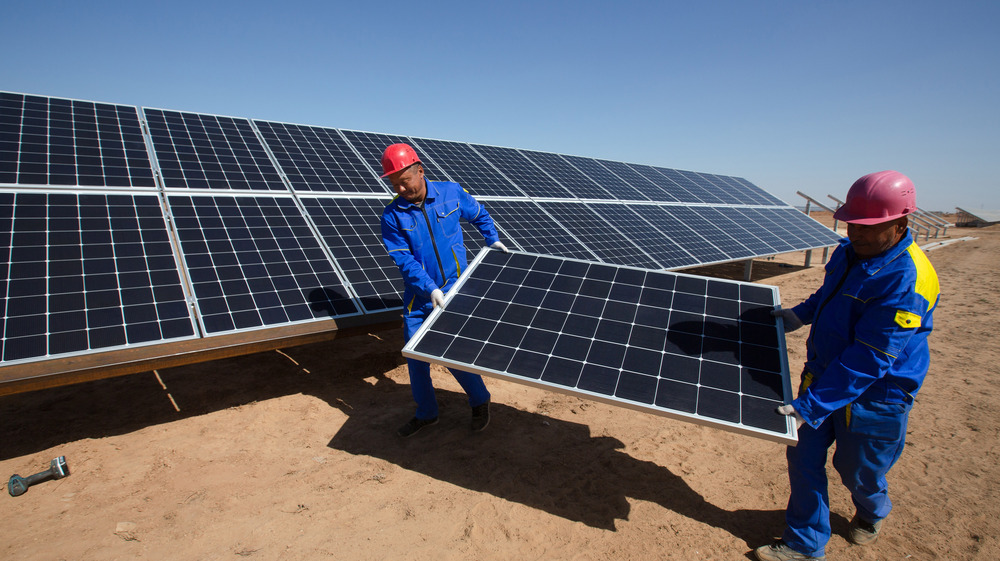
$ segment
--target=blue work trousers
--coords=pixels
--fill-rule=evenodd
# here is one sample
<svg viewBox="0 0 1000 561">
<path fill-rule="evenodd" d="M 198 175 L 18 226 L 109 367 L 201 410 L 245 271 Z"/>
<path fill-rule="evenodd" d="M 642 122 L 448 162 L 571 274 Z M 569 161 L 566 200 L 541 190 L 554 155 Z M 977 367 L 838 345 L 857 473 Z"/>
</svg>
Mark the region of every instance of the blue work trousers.
<svg viewBox="0 0 1000 561">
<path fill-rule="evenodd" d="M 417 410 L 415 416 L 419 419 L 432 419 L 438 416 L 438 406 L 430 373 L 430 365 L 426 362 L 408 358 L 407 362 L 412 394 L 417 405 Z M 481 376 L 456 369 L 448 369 L 469 397 L 469 403 L 472 408 L 489 401 L 490 395 Z M 433 305 L 429 303 L 420 309 L 407 312 L 404 316 L 404 337 L 409 341 L 433 309 Z"/>
<path fill-rule="evenodd" d="M 804 424 L 800 431 L 797 446 L 789 446 L 786 453 L 791 491 L 786 514 L 786 528 L 782 537 L 786 544 L 801 553 L 812 556 L 822 556 L 831 534 L 826 460 L 829 447 L 836 443 L 832 463 L 850 493 L 858 515 L 870 523 L 886 518 L 892 507 L 885 475 L 899 458 L 904 447 L 910 404 L 867 402 L 851 404 L 849 420 L 846 408 L 835 411 L 816 429 Z"/>
</svg>

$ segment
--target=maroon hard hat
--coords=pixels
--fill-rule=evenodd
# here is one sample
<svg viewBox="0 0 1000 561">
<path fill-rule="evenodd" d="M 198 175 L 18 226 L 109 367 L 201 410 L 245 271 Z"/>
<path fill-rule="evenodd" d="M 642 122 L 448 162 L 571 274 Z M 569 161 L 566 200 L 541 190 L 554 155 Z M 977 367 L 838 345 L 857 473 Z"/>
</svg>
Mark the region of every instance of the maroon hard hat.
<svg viewBox="0 0 1000 561">
<path fill-rule="evenodd" d="M 915 187 L 908 177 L 898 171 L 886 170 L 865 175 L 857 180 L 851 187 L 847 195 L 845 203 L 834 213 L 833 218 L 844 222 L 863 225 L 868 225 L 891 221 L 914 212 L 916 208 Z"/>
<path fill-rule="evenodd" d="M 386 148 L 382 157 L 381 162 L 384 172 L 381 177 L 385 177 L 420 162 L 420 160 L 415 151 L 410 145 L 403 143 L 391 144 Z"/>
</svg>

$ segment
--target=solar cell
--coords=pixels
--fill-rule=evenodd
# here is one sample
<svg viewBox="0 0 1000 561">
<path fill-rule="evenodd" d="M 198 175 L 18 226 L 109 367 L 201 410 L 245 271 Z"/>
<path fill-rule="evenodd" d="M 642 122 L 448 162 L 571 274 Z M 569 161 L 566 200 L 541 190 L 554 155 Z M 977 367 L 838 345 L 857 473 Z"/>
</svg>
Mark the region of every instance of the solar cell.
<svg viewBox="0 0 1000 561">
<path fill-rule="evenodd" d="M 287 189 L 263 145 L 247 119 L 143 108 L 165 189 L 190 189 L 283 191 Z"/>
<path fill-rule="evenodd" d="M 788 204 L 768 193 L 759 187 L 742 178 L 730 176 L 728 179 L 744 186 L 748 191 L 755 194 L 756 198 L 761 199 L 760 204 L 765 204 L 781 206 L 786 206 Z"/>
<path fill-rule="evenodd" d="M 9 184 L 55 186 L 153 188 L 155 184 L 136 107 L 0 92 L 0 183 Z"/>
<path fill-rule="evenodd" d="M 519 151 L 515 149 L 483 145 L 470 145 L 488 161 L 508 178 L 528 196 L 542 198 L 575 198 L 572 193 L 554 180 Z"/>
<path fill-rule="evenodd" d="M 531 254 L 483 251 L 448 294 L 444 307 L 435 311 L 403 349 L 405 356 L 630 408 L 791 444 L 797 440 L 794 422 L 773 410 L 791 399 L 791 386 L 785 357 L 783 332 L 769 312 L 778 305 L 777 288 Z"/>
<path fill-rule="evenodd" d="M 653 268 L 675 268 L 832 245 L 839 236 L 742 178 L 534 151 L 284 123 L 0 92 L 0 255 L 0 312 L 0 362 L 22 362 L 371 313 L 399 308 L 403 282 L 381 243 L 378 219 L 393 190 L 379 178 L 384 147 L 401 141 L 415 145 L 430 180 L 457 180 L 490 209 L 502 239 L 511 249 L 556 256 L 558 268 L 578 260 L 593 262 L 580 282 L 555 270 L 530 270 L 524 278 L 554 277 L 550 289 L 524 288 L 520 308 L 508 309 L 487 301 L 491 316 L 524 315 L 546 302 L 530 344 L 533 353 L 547 344 L 579 352 L 579 336 L 596 352 L 584 378 L 597 388 L 609 382 L 594 369 L 613 368 L 619 353 L 609 326 L 623 328 L 628 315 L 644 316 L 646 308 L 599 301 L 605 288 L 627 291 L 610 279 L 585 277 L 618 270 L 605 264 Z M 671 359 L 676 372 L 696 372 L 708 382 L 703 393 L 731 390 L 734 378 L 725 374 L 733 343 L 708 332 L 727 330 L 705 324 L 699 334 L 703 353 L 696 362 Z M 618 386 L 623 395 L 641 395 L 652 374 L 639 369 L 641 352 L 625 349 Z M 733 299 L 672 294 L 670 317 L 734 308 Z M 609 316 L 598 320 L 580 315 L 561 329 L 575 305 L 607 307 Z M 470 257 L 483 246 L 479 232 L 463 222 Z M 739 345 L 761 344 L 750 328 L 740 332 Z M 675 339 L 688 344 L 687 325 L 677 325 Z M 463 336 L 491 326 L 474 320 Z M 548 365 L 558 378 L 564 357 Z M 650 333 L 634 328 L 638 343 Z M 536 260 L 539 269 L 552 266 L 548 260 Z M 672 378 L 656 386 L 682 383 Z"/>
<path fill-rule="evenodd" d="M 695 172 L 689 172 L 681 170 L 659 167 L 654 167 L 655 170 L 666 177 L 672 182 L 677 184 L 685 191 L 690 194 L 698 201 L 713 204 L 719 204 L 728 201 L 720 196 L 724 191 L 706 180 Z M 734 197 L 727 202 L 739 202 Z"/>
<path fill-rule="evenodd" d="M 1000 222 L 1000 211 L 993 210 L 979 209 L 973 211 L 969 211 L 962 208 L 956 207 L 956 209 L 962 216 L 958 219 L 962 220 L 962 225 L 967 224 L 974 225 L 980 223 L 986 224 L 993 222 Z"/>
<path fill-rule="evenodd" d="M 567 229 L 581 241 L 604 262 L 648 268 L 659 268 L 658 263 L 654 260 L 641 248 L 601 217 L 595 209 L 603 209 L 607 205 L 599 205 L 593 208 L 583 203 L 544 201 L 539 205 L 552 215 Z M 630 228 L 631 222 L 616 225 L 624 230 Z"/>
<path fill-rule="evenodd" d="M 465 143 L 427 139 L 415 139 L 417 154 L 425 154 L 444 170 L 450 180 L 460 183 L 468 192 L 477 197 L 484 196 L 522 197 L 526 195 L 504 177 L 478 153 Z"/>
<path fill-rule="evenodd" d="M 664 206 L 660 208 L 665 212 L 672 215 L 681 223 L 688 226 L 711 244 L 713 248 L 723 253 L 729 260 L 733 260 L 751 257 L 754 253 L 734 237 L 728 234 L 720 225 L 714 224 L 697 212 L 694 207 L 678 206 Z M 699 256 L 696 252 L 694 255 Z"/>
<path fill-rule="evenodd" d="M 347 142 L 335 129 L 255 120 L 254 122 L 292 187 L 297 190 L 324 192 L 353 193 L 369 193 L 388 194 L 389 190 L 384 182 L 379 179 Z"/>
<path fill-rule="evenodd" d="M 267 196 L 190 196 L 174 194 L 168 197 L 169 205 L 180 240 L 182 253 L 196 298 L 200 321 L 206 334 L 212 334 L 358 314 L 359 310 L 291 197 Z"/>
<path fill-rule="evenodd" d="M 749 236 L 768 245 L 774 253 L 781 253 L 795 251 L 802 244 L 797 244 L 798 238 L 792 235 L 779 224 L 774 222 L 763 213 L 753 208 L 722 207 L 716 210 L 731 220 L 735 222 L 742 228 L 747 231 Z"/>
<path fill-rule="evenodd" d="M 571 192 L 577 197 L 583 199 L 613 199 L 616 198 L 600 185 L 573 166 L 565 159 L 558 154 L 524 150 L 519 150 L 525 156 Z"/>
<path fill-rule="evenodd" d="M 657 170 L 653 166 L 629 163 L 628 166 L 636 173 L 655 185 L 660 190 L 650 194 L 650 198 L 657 201 L 692 203 L 700 203 L 703 201 Z"/>
<path fill-rule="evenodd" d="M 737 239 L 755 255 L 768 255 L 776 252 L 768 242 L 774 240 L 768 237 L 768 232 L 761 226 L 754 226 L 743 219 L 742 215 L 736 215 L 732 216 L 723 210 L 731 210 L 731 208 L 693 207 L 694 211 L 704 219 L 729 235 Z M 737 217 L 741 218 L 740 223 L 733 219 Z M 750 227 L 753 231 L 747 230 L 744 226 Z"/>
<path fill-rule="evenodd" d="M 760 190 L 748 183 L 739 181 L 735 178 L 702 172 L 698 172 L 698 174 L 719 187 L 715 192 L 721 196 L 726 203 L 737 204 L 768 205 L 773 205 L 772 201 L 764 197 L 760 196 Z"/>
<path fill-rule="evenodd" d="M 638 245 L 658 263 L 660 268 L 667 269 L 673 269 L 699 264 L 698 260 L 685 250 L 682 244 L 671 238 L 662 226 L 656 226 L 626 204 L 618 203 L 599 204 L 594 203 L 592 207 L 603 217 L 623 232 L 627 232 L 628 238 Z"/>
<path fill-rule="evenodd" d="M 635 198 L 626 198 L 625 200 L 666 202 L 667 201 L 676 201 L 676 198 L 668 195 L 665 190 L 639 173 L 628 164 L 621 162 L 606 160 L 596 160 L 599 164 L 627 183 L 633 190 L 639 192 L 642 196 Z"/>
<path fill-rule="evenodd" d="M 694 259 L 694 264 L 701 263 L 711 263 L 727 260 L 728 256 L 688 225 L 684 224 L 681 220 L 669 213 L 662 207 L 657 205 L 631 204 L 627 206 L 675 242 L 680 248 Z"/>
<path fill-rule="evenodd" d="M 774 222 L 787 225 L 787 229 L 793 232 L 797 238 L 803 240 L 803 244 L 799 246 L 799 250 L 827 246 L 836 245 L 841 237 L 835 232 L 809 217 L 804 213 L 792 208 L 760 209 L 760 211 L 770 217 Z"/>
<path fill-rule="evenodd" d="M 0 192 L 0 247 L 2 280 L 0 284 L 0 338 L 2 362 L 6 363 L 191 337 L 195 335 L 195 327 L 186 300 L 159 199 L 155 194 L 143 195 L 109 194 L 81 194 L 36 191 L 28 192 Z"/>
<path fill-rule="evenodd" d="M 591 158 L 564 155 L 563 158 L 576 168 L 599 184 L 615 198 L 624 201 L 645 201 L 650 200 L 643 193 L 628 183 L 609 169 L 598 160 Z"/>
<path fill-rule="evenodd" d="M 506 200 L 493 200 L 488 203 L 488 208 L 495 222 L 499 223 L 515 243 L 527 251 L 590 260 L 598 260 L 597 256 L 578 239 L 536 203 L 532 201 Z"/>
</svg>

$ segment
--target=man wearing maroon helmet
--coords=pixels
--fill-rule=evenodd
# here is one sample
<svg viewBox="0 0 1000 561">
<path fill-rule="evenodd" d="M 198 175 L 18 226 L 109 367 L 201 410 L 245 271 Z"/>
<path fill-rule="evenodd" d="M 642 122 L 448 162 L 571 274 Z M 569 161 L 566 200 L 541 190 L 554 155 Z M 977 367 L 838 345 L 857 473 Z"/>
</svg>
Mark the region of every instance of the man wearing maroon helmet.
<svg viewBox="0 0 1000 561">
<path fill-rule="evenodd" d="M 457 183 L 426 180 L 423 166 L 413 148 L 406 144 L 393 144 L 386 148 L 382 158 L 383 178 L 388 178 L 398 196 L 384 208 L 381 220 L 381 231 L 384 245 L 401 272 L 404 282 L 404 337 L 409 340 L 434 308 L 444 303 L 444 294 L 457 280 L 467 261 L 460 220 L 464 218 L 482 233 L 487 245 L 505 252 L 507 248 L 500 242 L 492 219 L 486 209 Z M 400 436 L 409 437 L 421 429 L 438 422 L 438 408 L 428 363 L 413 359 L 407 359 L 412 394 L 417 405 L 415 416 L 397 431 Z M 490 396 L 481 376 L 451 368 L 453 375 L 467 394 L 472 411 L 472 430 L 481 431 L 488 425 Z"/>
<path fill-rule="evenodd" d="M 903 452 L 909 410 L 930 366 L 927 337 L 932 329 L 932 316 L 940 295 L 937 275 L 923 251 L 916 245 L 908 227 L 908 215 L 916 210 L 914 185 L 908 177 L 893 170 L 864 175 L 851 186 L 844 205 L 833 216 L 848 224 L 848 234 L 830 258 L 823 284 L 817 292 L 793 308 L 774 311 L 789 332 L 809 323 L 812 327 L 807 342 L 807 357 L 797 399 L 777 409 L 782 414 L 794 416 L 799 425 L 799 442 L 786 450 L 791 490 L 782 539 L 754 550 L 761 561 L 781 561 L 793 559 L 825 559 L 825 546 L 831 535 L 826 463 L 829 446 L 837 444 L 832 463 L 851 494 L 856 510 L 850 525 L 848 539 L 863 546 L 878 538 L 883 521 L 892 508 L 885 476 Z"/>
</svg>

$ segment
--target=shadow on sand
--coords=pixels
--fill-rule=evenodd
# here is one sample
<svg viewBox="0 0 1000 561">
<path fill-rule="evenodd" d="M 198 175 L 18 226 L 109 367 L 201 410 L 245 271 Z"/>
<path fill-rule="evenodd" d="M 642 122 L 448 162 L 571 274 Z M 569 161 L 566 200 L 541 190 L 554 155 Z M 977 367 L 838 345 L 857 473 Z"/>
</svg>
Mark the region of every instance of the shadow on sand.
<svg viewBox="0 0 1000 561">
<path fill-rule="evenodd" d="M 164 370 L 159 373 L 166 389 L 151 372 L 14 395 L 0 397 L 0 421 L 6 432 L 0 440 L 0 460 L 24 456 L 81 439 L 113 436 L 246 404 L 299 393 L 315 396 L 340 409 L 349 417 L 328 443 L 331 448 L 384 460 L 444 482 L 511 501 L 596 528 L 615 530 L 616 520 L 628 520 L 631 499 L 649 501 L 687 517 L 724 530 L 754 546 L 783 525 L 783 510 L 725 510 L 708 502 L 681 477 L 652 462 L 636 459 L 623 451 L 624 445 L 614 438 L 592 435 L 588 426 L 493 403 L 491 424 L 482 434 L 469 431 L 469 408 L 464 394 L 438 390 L 442 421 L 409 439 L 400 439 L 394 432 L 414 409 L 408 385 L 397 383 L 385 375 L 405 362 L 399 353 L 401 330 L 374 337 L 348 338 L 273 352 L 244 356 Z"/>
</svg>

